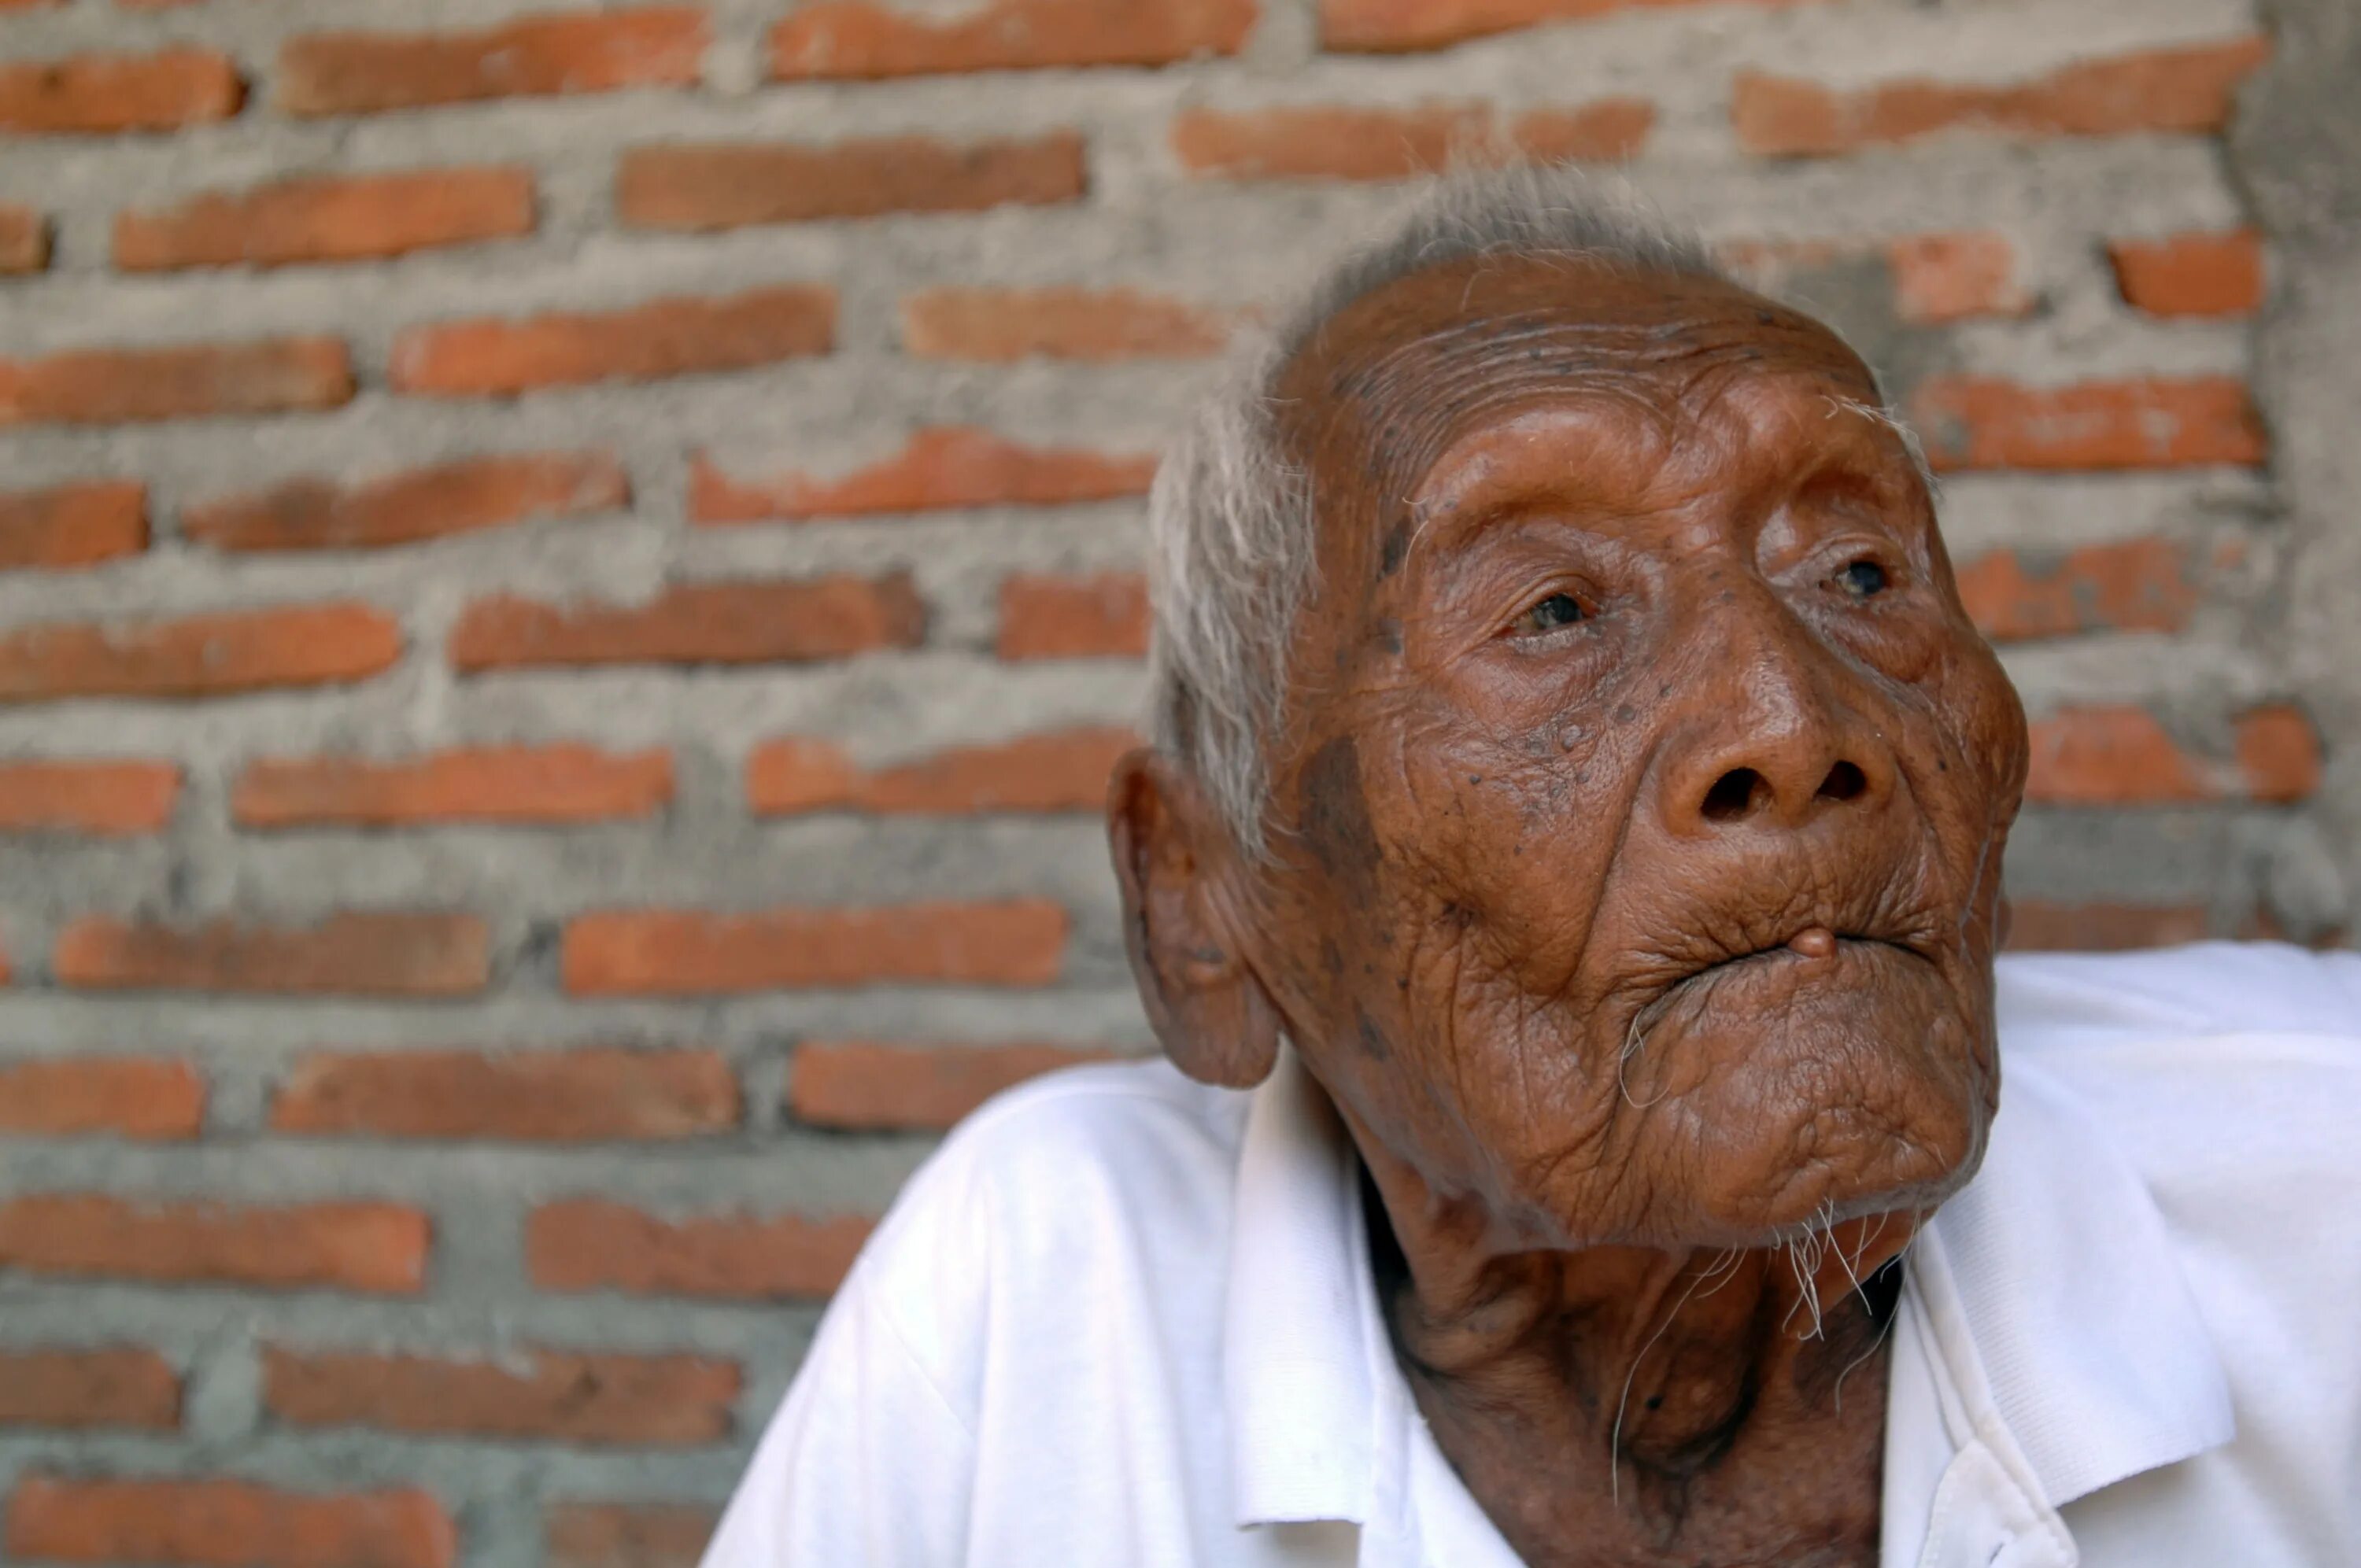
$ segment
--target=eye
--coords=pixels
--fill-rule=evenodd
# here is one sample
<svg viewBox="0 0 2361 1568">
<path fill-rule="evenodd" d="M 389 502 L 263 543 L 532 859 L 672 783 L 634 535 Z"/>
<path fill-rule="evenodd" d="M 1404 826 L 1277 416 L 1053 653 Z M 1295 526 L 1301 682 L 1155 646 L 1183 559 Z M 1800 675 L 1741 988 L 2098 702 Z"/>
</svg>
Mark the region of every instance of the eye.
<svg viewBox="0 0 2361 1568">
<path fill-rule="evenodd" d="M 1856 599 L 1866 599 L 1884 590 L 1889 585 L 1889 578 L 1885 569 L 1873 561 L 1865 558 L 1853 561 L 1838 572 L 1831 580 Z"/>
<path fill-rule="evenodd" d="M 1519 630 L 1532 633 L 1544 632 L 1578 622 L 1587 618 L 1580 602 L 1572 595 L 1561 592 L 1550 595 L 1525 611 L 1519 623 Z"/>
</svg>

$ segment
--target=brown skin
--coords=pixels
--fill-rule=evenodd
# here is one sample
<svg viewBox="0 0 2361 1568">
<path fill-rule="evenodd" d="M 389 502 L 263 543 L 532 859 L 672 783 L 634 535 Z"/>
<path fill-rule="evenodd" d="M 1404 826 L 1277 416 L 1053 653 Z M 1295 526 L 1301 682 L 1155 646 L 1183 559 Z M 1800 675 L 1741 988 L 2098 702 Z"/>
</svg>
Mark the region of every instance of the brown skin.
<svg viewBox="0 0 2361 1568">
<path fill-rule="evenodd" d="M 1631 277 L 1585 263 L 1493 260 L 1441 266 L 1389 285 L 1341 312 L 1282 373 L 1281 433 L 1320 497 L 1319 584 L 1296 629 L 1287 724 L 1268 740 L 1272 864 L 1244 861 L 1184 764 L 1142 751 L 1117 768 L 1109 817 L 1134 970 L 1165 1049 L 1195 1077 L 1245 1086 L 1268 1072 L 1282 1032 L 1336 1103 L 1364 1160 L 1378 1278 L 1400 1362 L 1444 1453 L 1530 1563 L 1870 1563 L 1876 1558 L 1884 1359 L 1871 1277 L 1978 1165 L 1999 1088 L 1991 999 L 2000 855 L 2026 762 L 2022 709 L 1959 601 L 1928 496 L 1859 360 L 1819 324 L 1719 281 Z"/>
</svg>

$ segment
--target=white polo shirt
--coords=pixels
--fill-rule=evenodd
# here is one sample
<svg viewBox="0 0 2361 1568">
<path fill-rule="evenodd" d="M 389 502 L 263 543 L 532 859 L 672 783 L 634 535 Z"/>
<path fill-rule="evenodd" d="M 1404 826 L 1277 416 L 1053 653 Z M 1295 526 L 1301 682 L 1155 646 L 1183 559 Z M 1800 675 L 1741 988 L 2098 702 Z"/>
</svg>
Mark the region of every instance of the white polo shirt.
<svg viewBox="0 0 2361 1568">
<path fill-rule="evenodd" d="M 1377 1313 L 1353 1151 L 1323 1094 L 1292 1058 L 1251 1094 L 1202 1088 L 1159 1063 L 1076 1069 L 1010 1091 L 972 1117 L 911 1181 L 840 1292 L 707 1553 L 706 1568 L 830 1565 L 1361 1565 L 1508 1568 L 1518 1561 L 1451 1469 L 1416 1410 Z M 1983 1168 L 1913 1245 L 1893 1341 L 1883 1483 L 1883 1562 L 1933 1568 L 2240 1568 L 2361 1564 L 2361 958 L 2216 944 L 2136 956 L 2005 958 L 2000 967 L 2003 1102 Z"/>
</svg>

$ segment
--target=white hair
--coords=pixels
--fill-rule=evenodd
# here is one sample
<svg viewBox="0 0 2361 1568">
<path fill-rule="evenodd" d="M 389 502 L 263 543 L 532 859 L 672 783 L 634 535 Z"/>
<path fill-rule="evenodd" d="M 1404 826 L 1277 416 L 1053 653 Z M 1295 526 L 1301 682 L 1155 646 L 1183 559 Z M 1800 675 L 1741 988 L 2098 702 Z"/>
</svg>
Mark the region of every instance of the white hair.
<svg viewBox="0 0 2361 1568">
<path fill-rule="evenodd" d="M 1425 269 L 1481 257 L 1577 258 L 1644 275 L 1723 277 L 1703 243 L 1565 169 L 1526 165 L 1452 175 L 1375 241 L 1334 262 L 1271 330 L 1246 345 L 1224 383 L 1208 398 L 1159 468 L 1149 499 L 1152 623 L 1149 731 L 1155 744 L 1192 769 L 1244 855 L 1266 857 L 1268 783 L 1263 738 L 1282 731 L 1290 652 L 1298 614 L 1314 587 L 1317 501 L 1307 476 L 1281 449 L 1272 412 L 1279 371 L 1328 321 L 1359 298 Z"/>
</svg>

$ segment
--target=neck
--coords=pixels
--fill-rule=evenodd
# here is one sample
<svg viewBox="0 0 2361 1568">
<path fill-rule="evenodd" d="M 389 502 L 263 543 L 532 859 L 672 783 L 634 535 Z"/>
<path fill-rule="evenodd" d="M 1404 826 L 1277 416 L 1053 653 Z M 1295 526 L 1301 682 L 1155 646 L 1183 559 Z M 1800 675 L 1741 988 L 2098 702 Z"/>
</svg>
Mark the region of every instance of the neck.
<svg viewBox="0 0 2361 1568">
<path fill-rule="evenodd" d="M 1487 1510 L 1531 1563 L 1555 1561 L 1546 1543 L 1620 1532 L 1632 1560 L 1725 1538 L 1726 1511 L 1776 1492 L 1793 1509 L 1797 1541 L 1866 1537 L 1872 1554 L 1884 1387 L 1884 1332 L 1899 1293 L 1899 1255 L 1914 1224 L 1908 1216 L 1850 1224 L 1778 1246 L 1713 1251 L 1604 1245 L 1563 1252 L 1506 1249 L 1475 1206 L 1439 1200 L 1406 1168 L 1372 1158 L 1358 1131 L 1377 1285 L 1399 1359 L 1440 1445 Z M 1797 1497 L 1798 1475 L 1818 1476 L 1813 1496 Z M 1788 1561 L 1819 1560 L 1783 1544 Z"/>
</svg>

